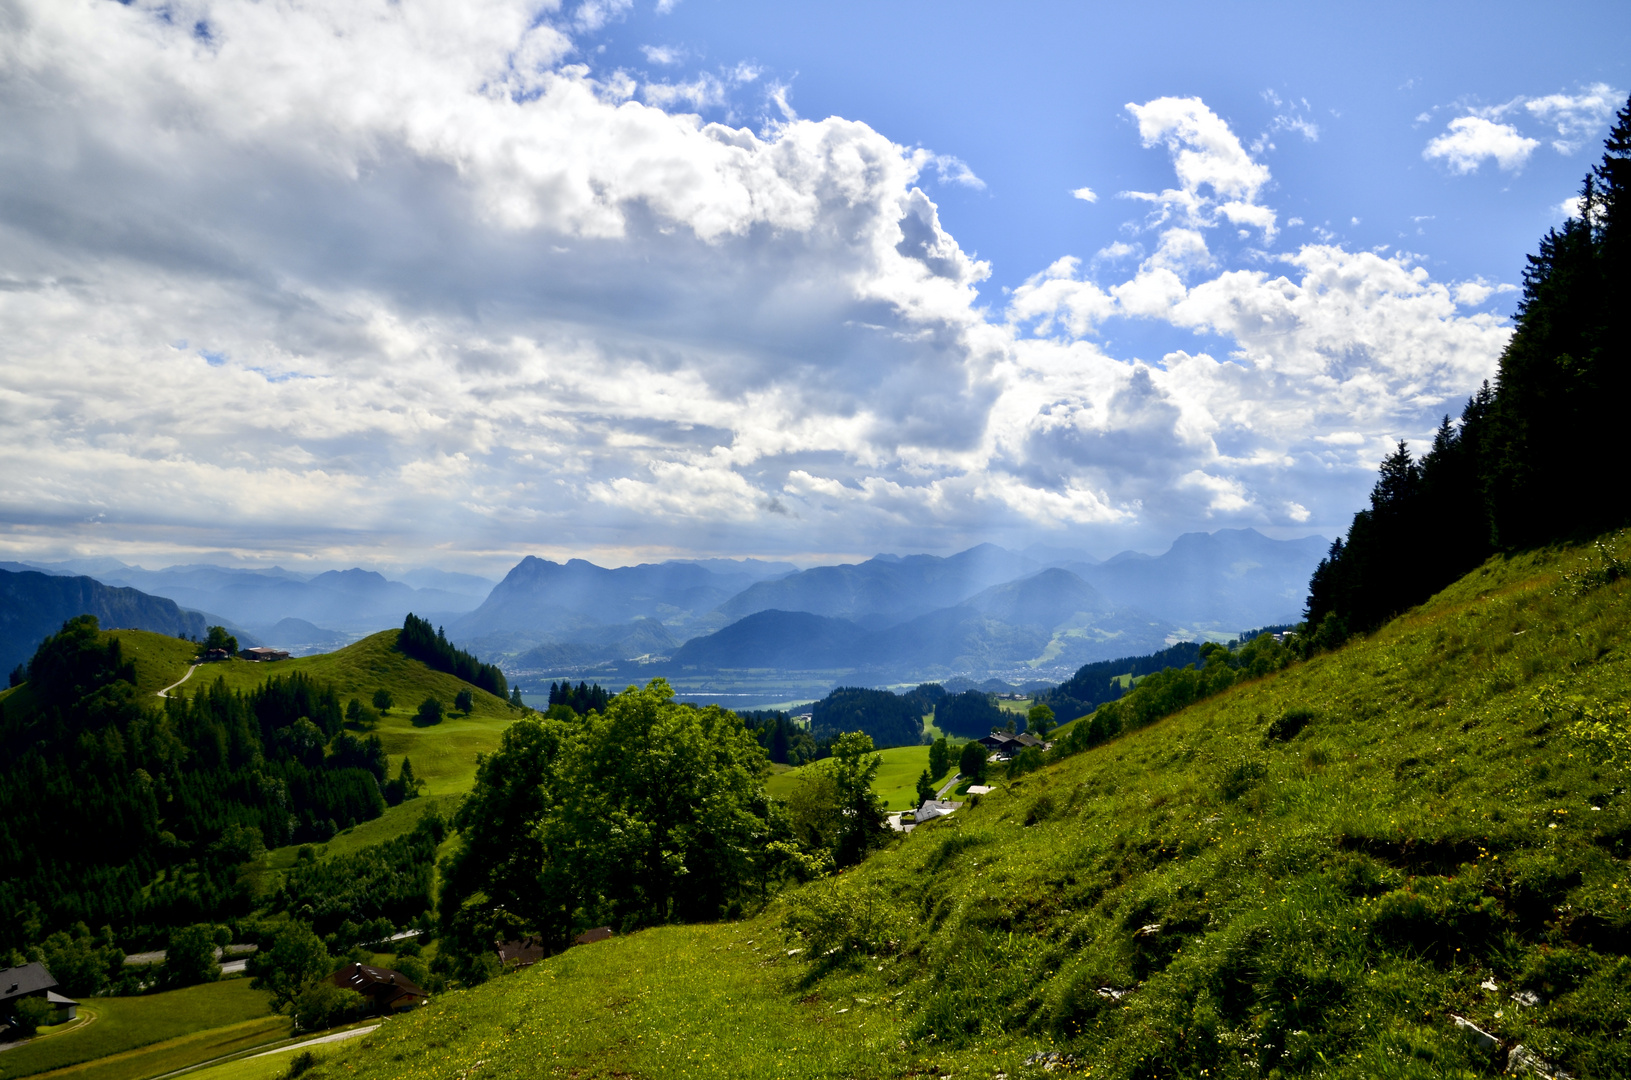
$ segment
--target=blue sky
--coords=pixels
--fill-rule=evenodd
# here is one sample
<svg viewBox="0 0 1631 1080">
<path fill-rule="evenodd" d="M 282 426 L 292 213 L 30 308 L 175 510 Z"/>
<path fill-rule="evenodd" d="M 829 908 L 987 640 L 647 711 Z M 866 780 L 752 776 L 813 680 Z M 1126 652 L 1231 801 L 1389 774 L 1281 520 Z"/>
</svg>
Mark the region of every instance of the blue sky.
<svg viewBox="0 0 1631 1080">
<path fill-rule="evenodd" d="M 1525 255 L 1563 215 L 1631 83 L 1631 11 L 1623 5 L 1134 5 L 453 0 L 3 0 L 0 59 L 0 557 L 111 555 L 148 564 L 215 559 L 301 566 L 429 564 L 494 573 L 527 553 L 616 563 L 693 555 L 835 560 L 884 550 L 950 552 L 978 542 L 1160 550 L 1179 532 L 1250 526 L 1280 537 L 1341 531 L 1393 439 L 1421 439 L 1495 369 Z"/>
<path fill-rule="evenodd" d="M 1013 286 L 1062 254 L 1090 252 L 1115 239 L 1127 206 L 1107 197 L 1094 206 L 1071 199 L 1071 190 L 1087 185 L 1102 195 L 1162 187 L 1171 179 L 1166 160 L 1141 148 L 1123 105 L 1164 96 L 1199 96 L 1248 142 L 1268 131 L 1274 147 L 1262 155 L 1274 170 L 1277 204 L 1355 247 L 1406 246 L 1441 274 L 1513 281 L 1540 233 L 1561 221 L 1558 203 L 1578 190 L 1585 164 L 1601 153 L 1601 129 L 1570 155 L 1536 151 L 1516 173 L 1485 165 L 1468 176 L 1422 159 L 1424 146 L 1465 110 L 1604 84 L 1631 90 L 1631 10 L 1616 4 L 1281 4 L 885 3 L 767 4 L 685 0 L 664 13 L 644 4 L 604 30 L 605 53 L 585 51 L 590 65 L 642 70 L 674 82 L 746 63 L 763 68 L 762 82 L 782 81 L 801 116 L 860 119 L 896 141 L 959 157 L 987 184 L 983 191 L 930 181 L 944 221 L 964 248 L 993 263 L 992 286 Z M 756 87 L 735 97 L 745 116 L 766 109 Z M 1274 125 L 1277 117 L 1313 124 L 1317 139 Z M 678 63 L 652 64 L 642 49 L 671 49 Z M 1524 128 L 1545 142 L 1548 126 L 1537 122 Z"/>
</svg>

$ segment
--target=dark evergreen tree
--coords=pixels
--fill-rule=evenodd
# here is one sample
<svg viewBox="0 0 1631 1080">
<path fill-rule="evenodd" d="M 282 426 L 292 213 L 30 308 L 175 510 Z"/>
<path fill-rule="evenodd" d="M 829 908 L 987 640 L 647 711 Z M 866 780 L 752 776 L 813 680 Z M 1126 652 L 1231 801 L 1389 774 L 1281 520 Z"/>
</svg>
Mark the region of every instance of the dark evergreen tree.
<svg viewBox="0 0 1631 1080">
<path fill-rule="evenodd" d="M 1601 163 L 1585 178 L 1578 216 L 1546 234 L 1527 262 L 1513 336 L 1503 353 L 1493 388 L 1487 383 L 1469 400 L 1457 427 L 1445 419 L 1427 456 L 1413 466 L 1402 449 L 1385 462 L 1369 508 L 1361 511 L 1312 577 L 1306 613 L 1315 645 L 1336 645 L 1348 631 L 1364 631 L 1428 597 L 1495 551 L 1588 537 L 1631 522 L 1631 485 L 1602 479 L 1601 465 L 1623 456 L 1622 414 L 1631 391 L 1630 282 L 1623 195 L 1631 178 L 1631 102 L 1617 114 Z"/>
</svg>

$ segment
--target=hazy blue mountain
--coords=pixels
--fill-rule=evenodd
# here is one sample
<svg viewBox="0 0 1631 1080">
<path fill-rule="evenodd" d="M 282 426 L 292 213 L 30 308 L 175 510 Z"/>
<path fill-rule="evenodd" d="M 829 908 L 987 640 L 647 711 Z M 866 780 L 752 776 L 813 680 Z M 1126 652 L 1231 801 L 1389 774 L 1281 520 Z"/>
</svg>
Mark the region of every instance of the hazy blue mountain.
<svg viewBox="0 0 1631 1080">
<path fill-rule="evenodd" d="M 984 590 L 968 600 L 966 605 L 1004 623 L 1041 626 L 1051 629 L 1081 613 L 1104 614 L 1111 612 L 1114 606 L 1105 596 L 1075 573 L 1061 568 L 1050 568 L 1039 573 Z"/>
<path fill-rule="evenodd" d="M 285 618 L 272 626 L 254 631 L 254 636 L 270 647 L 288 650 L 296 656 L 331 651 L 353 641 L 352 635 L 320 627 L 306 620 L 297 618 Z"/>
<path fill-rule="evenodd" d="M 876 627 L 956 605 L 984 589 L 1039 569 L 1034 561 L 990 544 L 984 544 L 950 557 L 880 555 L 863 563 L 818 567 L 751 586 L 719 607 L 720 612 L 733 620 L 763 610 L 801 611 L 865 622 Z"/>
<path fill-rule="evenodd" d="M 355 568 L 306 576 L 280 568 L 250 569 L 203 565 L 181 565 L 155 571 L 130 566 L 96 575 L 107 584 L 134 587 L 154 595 L 170 598 L 182 606 L 208 612 L 236 626 L 256 628 L 257 636 L 284 619 L 296 619 L 322 626 L 358 633 L 398 626 L 409 611 L 444 620 L 477 606 L 480 597 L 437 589 L 417 589 L 374 572 Z"/>
<path fill-rule="evenodd" d="M 1187 627 L 1237 632 L 1258 626 L 1299 621 L 1312 572 L 1329 547 L 1329 541 L 1317 535 L 1290 541 L 1273 540 L 1251 529 L 1186 534 L 1178 538 L 1168 551 L 1156 557 L 1128 551 L 1096 565 L 1076 564 L 1069 567 L 1115 604 L 1138 608 Z"/>
<path fill-rule="evenodd" d="M 398 580 L 416 589 L 431 590 L 473 598 L 478 603 L 488 595 L 496 582 L 486 577 L 463 573 L 445 571 L 433 568 L 421 567 L 393 575 L 393 580 Z"/>
<path fill-rule="evenodd" d="M 538 644 L 611 644 L 626 635 L 625 627 L 639 619 L 656 619 L 683 637 L 718 628 L 731 620 L 712 614 L 716 607 L 756 581 L 763 567 L 747 569 L 725 560 L 710 560 L 736 568 L 722 573 L 696 562 L 677 561 L 607 569 L 578 558 L 561 564 L 529 555 L 514 567 L 477 608 L 448 626 L 448 634 L 485 655 L 518 654 Z"/>
<path fill-rule="evenodd" d="M 714 633 L 688 641 L 672 654 L 674 667 L 712 670 L 735 668 L 768 668 L 790 670 L 816 670 L 856 667 L 870 634 L 850 621 L 802 612 L 768 610 L 750 615 Z"/>
<path fill-rule="evenodd" d="M 994 671 L 1025 681 L 1044 675 L 1058 681 L 1086 662 L 1164 647 L 1175 626 L 1135 610 L 1115 608 L 1075 575 L 1059 570 L 981 592 L 969 603 L 936 610 L 885 628 L 870 629 L 853 621 L 810 613 L 773 609 L 756 612 L 716 632 L 688 641 L 672 654 L 671 668 L 678 672 L 767 669 L 846 672 L 865 683 L 935 680 L 959 676 L 985 678 Z"/>
<path fill-rule="evenodd" d="M 96 615 L 104 629 L 125 628 L 149 630 L 174 636 L 204 636 L 207 628 L 202 614 L 183 611 L 171 600 L 149 595 L 135 589 L 110 587 L 88 576 L 59 576 L 36 571 L 15 572 L 0 570 L 0 668 L 9 673 L 17 664 L 30 659 L 41 640 L 59 629 L 64 621 L 82 614 Z"/>
</svg>

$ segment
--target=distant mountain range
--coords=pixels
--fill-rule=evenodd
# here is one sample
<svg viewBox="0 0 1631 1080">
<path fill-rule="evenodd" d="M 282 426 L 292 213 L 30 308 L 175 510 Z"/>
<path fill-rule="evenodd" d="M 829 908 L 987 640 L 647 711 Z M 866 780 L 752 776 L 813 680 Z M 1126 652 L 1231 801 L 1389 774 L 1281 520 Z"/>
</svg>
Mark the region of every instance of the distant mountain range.
<svg viewBox="0 0 1631 1080">
<path fill-rule="evenodd" d="M 145 594 L 133 588 L 113 588 L 86 576 L 52 575 L 37 571 L 0 569 L 0 669 L 7 673 L 30 658 L 43 639 L 59 630 L 63 622 L 82 614 L 95 614 L 103 628 L 143 629 L 175 636 L 203 636 L 207 630 L 204 618 L 195 612 L 183 612 L 174 601 Z"/>
<path fill-rule="evenodd" d="M 26 568 L 53 575 L 85 574 L 108 586 L 132 588 L 201 613 L 209 625 L 223 624 L 239 636 L 241 644 L 262 643 L 301 652 L 325 651 L 371 632 L 399 625 L 410 611 L 444 622 L 478 606 L 492 587 L 491 580 L 436 570 L 415 570 L 403 575 L 418 584 L 392 580 L 379 573 L 358 568 L 307 575 L 275 567 L 268 569 L 245 569 L 204 564 L 172 566 L 161 570 L 149 570 L 107 558 L 56 563 L 26 564 Z M 0 564 L 19 570 L 24 564 Z"/>
<path fill-rule="evenodd" d="M 790 572 L 767 565 L 719 576 L 698 563 L 604 569 L 578 559 L 563 565 L 530 558 L 517 565 L 481 607 L 460 619 L 449 632 L 486 655 L 504 654 L 506 669 L 523 679 L 602 673 L 608 679 L 690 676 L 768 670 L 823 672 L 872 684 L 923 679 L 1064 679 L 1083 663 L 1157 650 L 1175 641 L 1236 634 L 1248 628 L 1297 620 L 1309 576 L 1328 546 L 1322 537 L 1278 542 L 1249 529 L 1185 535 L 1158 557 L 1129 551 L 1099 563 L 1079 551 L 1035 547 L 1016 553 L 987 543 L 949 557 L 880 555 L 865 562 Z M 741 578 L 756 571 L 764 576 L 742 588 Z"/>
<path fill-rule="evenodd" d="M 477 608 L 448 626 L 450 636 L 485 656 L 518 655 L 540 645 L 587 646 L 607 659 L 635 656 L 654 651 L 643 643 L 665 650 L 690 637 L 721 628 L 734 620 L 717 608 L 761 580 L 798 572 L 792 564 L 741 560 L 677 561 L 607 569 L 577 558 L 563 564 L 528 556 L 513 568 Z M 652 620 L 665 628 L 659 633 L 647 624 Z"/>
<path fill-rule="evenodd" d="M 1064 679 L 1083 663 L 1157 650 L 1175 641 L 1236 634 L 1254 627 L 1298 620 L 1310 574 L 1328 547 L 1321 536 L 1280 542 L 1249 529 L 1185 534 L 1160 556 L 1129 552 L 1099 562 L 1084 552 L 1035 545 L 1020 553 L 986 543 L 949 557 L 883 554 L 859 563 L 800 569 L 791 564 L 753 560 L 682 560 L 609 569 L 578 558 L 562 563 L 526 556 L 496 585 L 481 577 L 427 569 L 405 572 L 398 581 L 360 568 L 306 575 L 286 570 L 187 565 L 152 571 L 106 558 L 54 564 L 0 564 L 45 575 L 87 575 L 108 586 L 145 592 L 197 613 L 198 626 L 221 623 L 243 640 L 306 652 L 325 651 L 369 631 L 400 625 L 409 610 L 447 628 L 448 637 L 530 685 L 558 678 L 643 679 L 662 674 L 675 678 L 748 671 L 832 672 L 834 680 L 873 684 L 921 680 Z"/>
</svg>

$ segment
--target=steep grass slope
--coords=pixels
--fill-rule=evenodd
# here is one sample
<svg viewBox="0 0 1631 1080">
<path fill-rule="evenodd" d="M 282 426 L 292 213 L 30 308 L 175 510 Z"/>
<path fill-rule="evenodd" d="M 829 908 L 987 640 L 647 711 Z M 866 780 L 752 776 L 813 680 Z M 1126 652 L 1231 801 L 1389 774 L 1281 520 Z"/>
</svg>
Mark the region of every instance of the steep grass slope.
<svg viewBox="0 0 1631 1080">
<path fill-rule="evenodd" d="M 1588 549 L 1497 559 L 1374 635 L 1032 774 L 898 843 L 854 871 L 796 890 L 756 919 L 733 926 L 672 928 L 582 949 L 435 1004 L 321 1063 L 313 1076 L 889 1076 L 1040 1075 L 1045 1063 L 1096 1076 L 1484 1076 L 1540 1058 L 1577 1076 L 1631 1076 L 1631 807 L 1623 764 L 1606 759 L 1626 730 L 1631 671 L 1631 580 L 1580 590 L 1563 575 L 1596 566 Z M 1466 1034 L 1458 1016 L 1500 1040 L 1492 1050 Z M 1606 743 L 1578 730 L 1582 718 L 1610 737 Z"/>
</svg>

